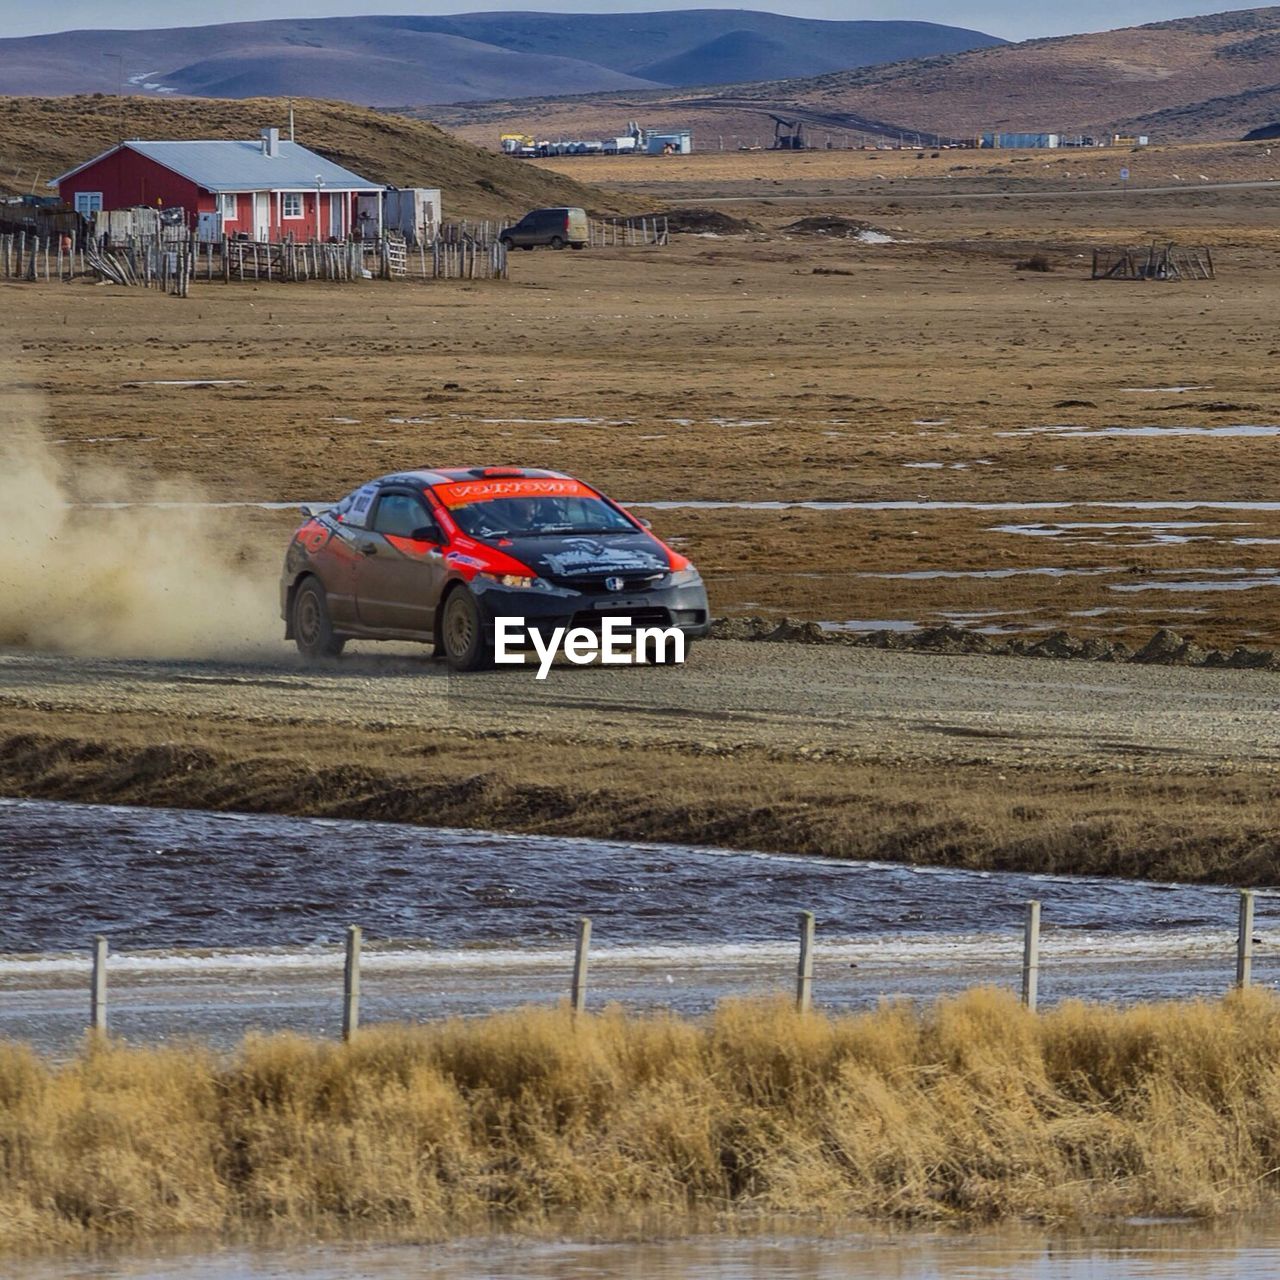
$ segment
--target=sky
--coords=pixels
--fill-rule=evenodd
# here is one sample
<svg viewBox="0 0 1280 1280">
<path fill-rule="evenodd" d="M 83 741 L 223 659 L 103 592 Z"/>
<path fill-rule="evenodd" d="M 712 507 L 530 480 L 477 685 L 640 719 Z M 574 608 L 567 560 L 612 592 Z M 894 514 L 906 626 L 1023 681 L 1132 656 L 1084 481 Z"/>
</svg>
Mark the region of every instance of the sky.
<svg viewBox="0 0 1280 1280">
<path fill-rule="evenodd" d="M 269 6 L 239 0 L 119 0 L 113 5 L 103 5 L 100 0 L 63 0 L 43 5 L 24 0 L 0 0 L 0 36 L 10 37 L 76 29 L 170 27 L 287 17 L 349 16 L 360 13 L 445 14 L 482 10 L 521 10 L 599 13 L 694 8 L 750 8 L 820 19 L 915 20 L 936 22 L 979 30 L 1011 40 L 1105 30 L 1174 18 L 1255 6 L 1259 3 L 1215 4 L 1210 0 L 1083 0 L 1067 5 L 1020 0 L 914 0 L 898 4 L 872 0 L 772 0 L 766 4 L 745 0 L 535 0 L 291 0 L 277 0 Z"/>
</svg>

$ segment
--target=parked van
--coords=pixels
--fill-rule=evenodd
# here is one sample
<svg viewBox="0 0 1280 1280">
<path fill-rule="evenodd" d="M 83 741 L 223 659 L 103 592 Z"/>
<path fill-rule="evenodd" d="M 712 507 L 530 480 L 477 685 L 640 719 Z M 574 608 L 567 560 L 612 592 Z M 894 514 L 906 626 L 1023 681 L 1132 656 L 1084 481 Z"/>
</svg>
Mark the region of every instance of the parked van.
<svg viewBox="0 0 1280 1280">
<path fill-rule="evenodd" d="M 567 245 L 578 251 L 586 247 L 588 236 L 587 215 L 582 208 L 559 207 L 533 210 L 525 215 L 513 226 L 503 229 L 499 238 L 508 250 L 517 247 L 528 250 L 540 245 L 550 246 L 554 249 L 563 249 Z"/>
</svg>

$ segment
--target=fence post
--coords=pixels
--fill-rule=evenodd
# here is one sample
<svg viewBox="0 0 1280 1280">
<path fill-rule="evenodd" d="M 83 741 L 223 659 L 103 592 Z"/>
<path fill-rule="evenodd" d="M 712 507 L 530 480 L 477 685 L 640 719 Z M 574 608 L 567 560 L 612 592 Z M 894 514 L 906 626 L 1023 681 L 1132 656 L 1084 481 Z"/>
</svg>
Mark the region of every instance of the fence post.
<svg viewBox="0 0 1280 1280">
<path fill-rule="evenodd" d="M 1038 990 L 1039 944 L 1041 903 L 1033 899 L 1026 904 L 1021 1001 L 1030 1011 L 1035 1012 L 1037 1008 Z"/>
<path fill-rule="evenodd" d="M 576 1015 L 585 1012 L 589 948 L 591 932 L 591 920 L 586 917 L 579 918 L 573 969 L 571 992 L 571 1011 Z"/>
<path fill-rule="evenodd" d="M 360 964 L 362 929 L 356 924 L 347 927 L 342 1026 L 342 1039 L 349 1042 L 357 1029 L 359 1020 Z"/>
<path fill-rule="evenodd" d="M 105 1035 L 107 1030 L 107 969 L 108 942 L 104 936 L 98 935 L 93 938 L 90 1004 L 90 1030 L 96 1035 Z"/>
<path fill-rule="evenodd" d="M 798 1013 L 805 1013 L 810 1010 L 812 1002 L 813 964 L 813 953 L 815 918 L 813 912 L 805 911 L 799 915 L 800 937 L 800 944 L 797 974 L 797 986 L 796 1005 Z"/>
<path fill-rule="evenodd" d="M 1254 901 L 1255 894 L 1251 889 L 1240 890 L 1238 926 L 1236 976 L 1236 987 L 1247 988 L 1251 983 L 1252 955 L 1253 949 Z"/>
</svg>

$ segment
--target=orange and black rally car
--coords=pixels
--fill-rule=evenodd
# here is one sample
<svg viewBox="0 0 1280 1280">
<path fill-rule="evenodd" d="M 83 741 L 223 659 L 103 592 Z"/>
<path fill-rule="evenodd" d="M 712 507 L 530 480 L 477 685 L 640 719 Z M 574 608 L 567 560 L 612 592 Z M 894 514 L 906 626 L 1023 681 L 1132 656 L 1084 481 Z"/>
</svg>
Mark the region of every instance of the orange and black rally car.
<svg viewBox="0 0 1280 1280">
<path fill-rule="evenodd" d="M 704 584 L 693 565 L 654 536 L 643 521 L 580 480 L 556 472 L 509 467 L 411 470 L 387 475 L 361 486 L 328 510 L 310 509 L 287 550 L 280 588 L 286 634 L 307 658 L 336 657 L 350 638 L 431 642 L 455 670 L 474 670 L 493 664 L 494 618 L 515 617 L 547 637 L 558 627 L 600 629 L 603 618 L 628 618 L 635 627 L 676 627 L 691 641 L 709 633 L 709 610 Z"/>
</svg>

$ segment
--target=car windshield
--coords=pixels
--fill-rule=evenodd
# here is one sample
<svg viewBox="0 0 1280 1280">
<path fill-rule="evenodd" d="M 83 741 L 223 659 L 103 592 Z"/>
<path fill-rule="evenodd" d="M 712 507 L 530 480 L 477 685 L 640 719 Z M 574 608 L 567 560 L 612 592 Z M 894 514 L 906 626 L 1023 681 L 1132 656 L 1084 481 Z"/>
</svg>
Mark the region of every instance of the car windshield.
<svg viewBox="0 0 1280 1280">
<path fill-rule="evenodd" d="M 477 538 L 509 537 L 514 538 L 565 535 L 606 534 L 636 532 L 635 527 L 620 513 L 599 498 L 580 496 L 520 496 L 499 498 L 471 503 L 453 509 L 450 514 L 464 533 Z"/>
</svg>

